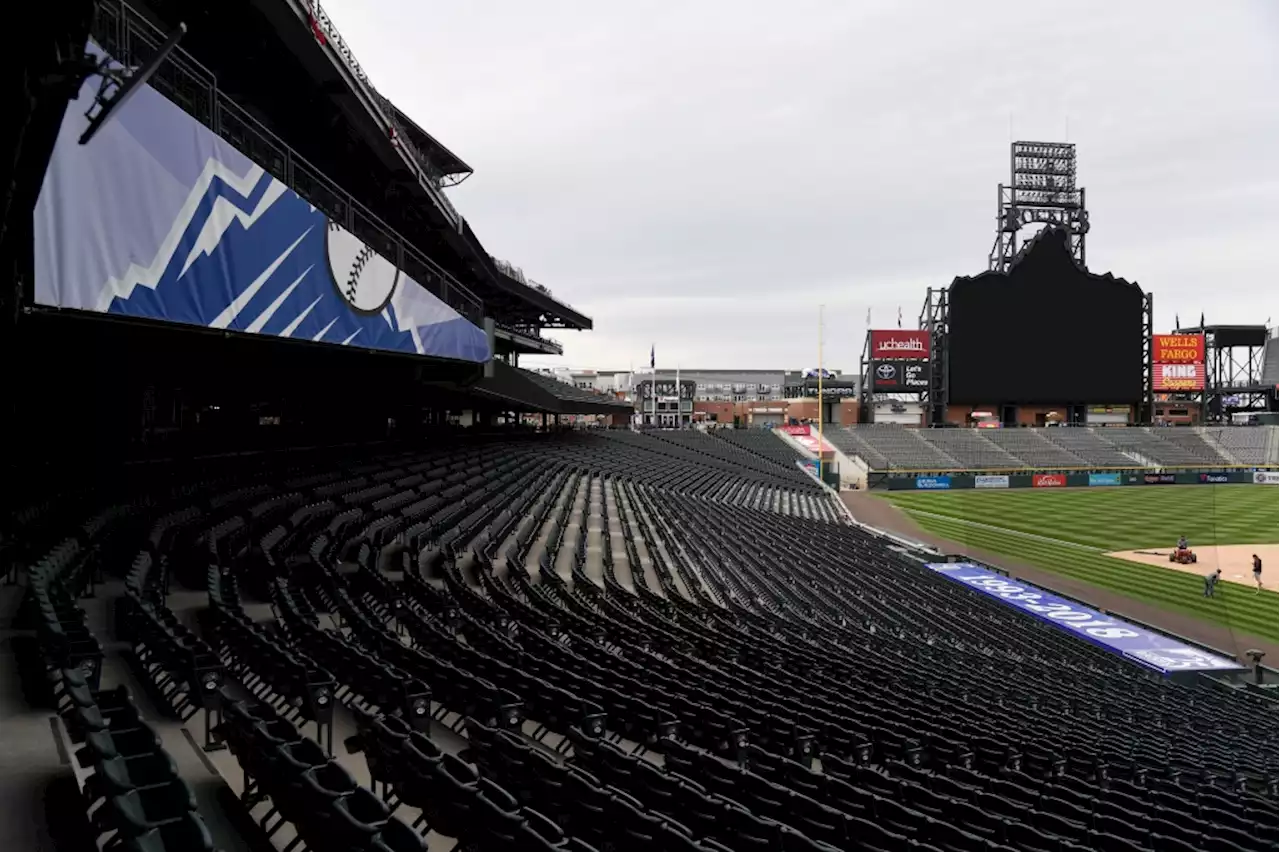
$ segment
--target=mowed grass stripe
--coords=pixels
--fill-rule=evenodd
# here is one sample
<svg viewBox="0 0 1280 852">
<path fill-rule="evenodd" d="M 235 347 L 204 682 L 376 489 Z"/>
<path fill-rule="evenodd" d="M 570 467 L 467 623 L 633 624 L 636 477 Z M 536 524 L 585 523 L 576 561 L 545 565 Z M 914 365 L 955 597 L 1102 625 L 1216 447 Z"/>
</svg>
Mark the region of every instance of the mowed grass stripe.
<svg viewBox="0 0 1280 852">
<path fill-rule="evenodd" d="M 906 511 L 918 521 L 925 517 L 951 523 L 960 524 L 970 527 L 992 529 L 1024 539 L 1039 540 L 1052 544 L 1091 553 L 1099 553 L 1104 552 L 1097 547 L 1019 530 L 1005 528 L 994 524 L 967 518 L 962 518 L 930 512 L 913 508 Z"/>
<path fill-rule="evenodd" d="M 1162 487 L 1154 486 L 1059 490 L 970 490 L 946 492 L 890 492 L 887 497 L 905 509 L 915 509 L 1069 541 L 1107 551 L 1171 547 L 1180 535 L 1188 535 L 1192 545 L 1274 543 L 1280 540 L 1280 489 L 1247 485 L 1220 486 Z"/>
<path fill-rule="evenodd" d="M 930 532 L 973 548 L 1019 559 L 1035 566 L 1171 610 L 1185 613 L 1259 637 L 1273 639 L 1277 637 L 1277 595 L 1273 592 L 1254 593 L 1243 586 L 1219 585 L 1219 598 L 1203 598 L 1203 581 L 1199 576 L 1093 554 L 988 528 L 980 528 L 935 516 L 916 516 L 917 522 Z"/>
</svg>

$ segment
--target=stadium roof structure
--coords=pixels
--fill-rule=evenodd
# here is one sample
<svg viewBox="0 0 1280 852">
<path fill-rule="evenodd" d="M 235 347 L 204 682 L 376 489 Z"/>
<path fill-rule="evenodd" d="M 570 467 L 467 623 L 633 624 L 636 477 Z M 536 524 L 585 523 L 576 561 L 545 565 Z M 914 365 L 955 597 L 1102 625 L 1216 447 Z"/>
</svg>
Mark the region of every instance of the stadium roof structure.
<svg viewBox="0 0 1280 852">
<path fill-rule="evenodd" d="M 411 118 L 399 108 L 393 106 L 396 118 L 409 132 L 413 143 L 418 149 L 423 151 L 436 166 L 444 179 L 445 185 L 453 186 L 458 184 L 474 173 L 474 169 L 422 128 Z"/>
<path fill-rule="evenodd" d="M 591 330 L 592 320 L 552 296 L 548 290 L 511 276 L 500 269 L 461 213 L 455 209 L 443 191 L 473 173 L 471 167 L 437 141 L 376 89 L 318 0 L 252 0 L 278 30 L 281 38 L 304 62 L 323 92 L 369 133 L 367 142 L 402 179 L 399 186 L 419 201 L 439 241 L 448 246 L 468 273 L 463 280 L 484 302 L 488 312 L 503 321 L 548 327 Z"/>
<path fill-rule="evenodd" d="M 468 396 L 507 409 L 530 413 L 604 415 L 629 417 L 634 413 L 632 406 L 604 395 L 584 390 L 531 371 L 511 366 L 501 361 L 493 361 L 493 376 L 483 378 L 466 389 Z"/>
<path fill-rule="evenodd" d="M 1174 330 L 1178 333 L 1203 334 L 1214 335 L 1219 346 L 1228 347 L 1240 346 L 1249 347 L 1264 347 L 1271 336 L 1271 331 L 1265 324 L 1203 324 L 1193 326 L 1182 326 Z"/>
<path fill-rule="evenodd" d="M 152 0 L 136 9 L 123 0 L 98 0 L 99 28 L 131 26 L 130 36 L 139 35 L 131 20 L 145 20 L 163 34 L 182 21 L 189 26 L 182 46 L 191 59 L 185 63 L 246 110 L 250 135 L 255 124 L 267 129 L 300 154 L 318 186 L 336 185 L 385 220 L 386 224 L 457 279 L 500 323 L 590 330 L 592 321 L 545 290 L 503 274 L 444 190 L 472 174 L 472 168 L 378 91 L 317 0 L 255 0 L 231 4 L 199 0 Z M 247 151 L 267 162 L 282 158 L 278 151 Z M 196 115 L 200 103 L 183 106 Z"/>
</svg>

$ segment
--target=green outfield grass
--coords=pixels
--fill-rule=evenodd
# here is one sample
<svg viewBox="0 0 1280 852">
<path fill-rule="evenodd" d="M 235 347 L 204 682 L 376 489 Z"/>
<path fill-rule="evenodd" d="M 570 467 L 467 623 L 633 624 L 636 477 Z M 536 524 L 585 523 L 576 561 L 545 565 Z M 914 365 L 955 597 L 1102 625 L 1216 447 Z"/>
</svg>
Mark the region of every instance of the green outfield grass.
<svg viewBox="0 0 1280 852">
<path fill-rule="evenodd" d="M 1169 609 L 1184 612 L 1274 641 L 1278 632 L 1278 598 L 1274 592 L 1255 593 L 1240 586 L 1227 585 L 1216 599 L 1204 599 L 1202 579 L 1192 574 L 1106 557 L 1105 552 L 1142 549 L 1169 549 L 1185 533 L 1193 547 L 1220 544 L 1274 544 L 1280 541 L 1280 489 L 1247 485 L 1189 487 L 1128 487 L 1057 490 L 971 490 L 940 492 L 888 492 L 884 494 L 929 532 L 970 547 L 1017 559 L 1042 569 L 1076 579 Z"/>
</svg>

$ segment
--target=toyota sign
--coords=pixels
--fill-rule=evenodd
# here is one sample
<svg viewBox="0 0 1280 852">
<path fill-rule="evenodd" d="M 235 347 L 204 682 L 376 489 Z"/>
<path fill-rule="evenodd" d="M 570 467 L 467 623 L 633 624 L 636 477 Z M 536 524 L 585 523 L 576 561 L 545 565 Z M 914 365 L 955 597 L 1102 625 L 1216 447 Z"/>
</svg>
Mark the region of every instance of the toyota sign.
<svg viewBox="0 0 1280 852">
<path fill-rule="evenodd" d="M 872 371 L 872 383 L 874 391 L 882 393 L 920 393 L 928 390 L 930 382 L 929 362 L 916 360 L 894 360 L 877 362 Z"/>
</svg>

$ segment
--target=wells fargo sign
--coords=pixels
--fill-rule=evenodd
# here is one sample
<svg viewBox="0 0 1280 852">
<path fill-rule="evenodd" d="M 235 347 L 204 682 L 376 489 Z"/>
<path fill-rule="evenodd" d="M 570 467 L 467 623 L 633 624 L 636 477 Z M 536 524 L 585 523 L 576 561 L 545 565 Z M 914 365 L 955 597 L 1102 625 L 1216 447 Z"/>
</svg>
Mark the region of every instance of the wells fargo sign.
<svg viewBox="0 0 1280 852">
<path fill-rule="evenodd" d="M 1152 346 L 1152 362 L 1158 364 L 1191 364 L 1205 362 L 1205 340 L 1204 335 L 1172 334 L 1170 335 L 1154 335 Z"/>
</svg>

